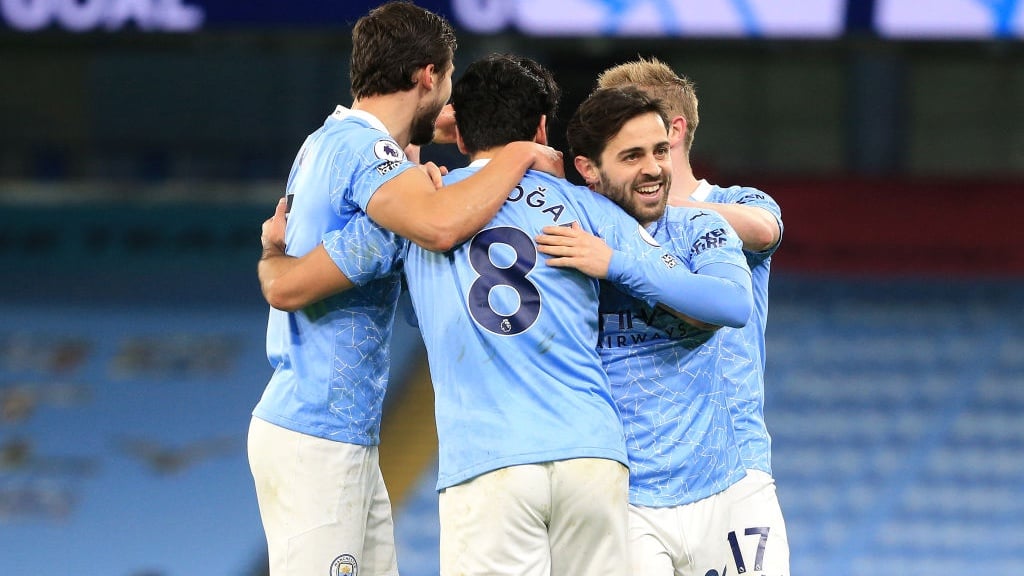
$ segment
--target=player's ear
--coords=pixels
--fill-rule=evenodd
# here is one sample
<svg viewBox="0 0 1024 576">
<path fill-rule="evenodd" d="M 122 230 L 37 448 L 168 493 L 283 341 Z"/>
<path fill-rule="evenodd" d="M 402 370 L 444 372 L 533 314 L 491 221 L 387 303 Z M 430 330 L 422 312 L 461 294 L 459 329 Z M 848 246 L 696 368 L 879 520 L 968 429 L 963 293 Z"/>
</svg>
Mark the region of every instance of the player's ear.
<svg viewBox="0 0 1024 576">
<path fill-rule="evenodd" d="M 417 69 L 413 76 L 413 82 L 418 84 L 423 87 L 426 91 L 430 91 L 433 87 L 436 81 L 435 74 L 436 70 L 434 64 L 427 64 L 426 66 Z"/>
<path fill-rule="evenodd" d="M 574 159 L 574 164 L 577 171 L 583 178 L 589 187 L 592 187 L 601 180 L 597 168 L 591 160 L 587 157 L 578 155 Z"/>
<path fill-rule="evenodd" d="M 546 120 L 546 115 L 541 115 L 539 123 L 535 134 L 534 141 L 538 143 L 546 146 L 548 142 Z"/>
<path fill-rule="evenodd" d="M 670 119 L 668 129 L 668 134 L 670 147 L 674 148 L 683 142 L 686 133 L 687 125 L 686 119 L 682 116 L 675 116 Z"/>
</svg>

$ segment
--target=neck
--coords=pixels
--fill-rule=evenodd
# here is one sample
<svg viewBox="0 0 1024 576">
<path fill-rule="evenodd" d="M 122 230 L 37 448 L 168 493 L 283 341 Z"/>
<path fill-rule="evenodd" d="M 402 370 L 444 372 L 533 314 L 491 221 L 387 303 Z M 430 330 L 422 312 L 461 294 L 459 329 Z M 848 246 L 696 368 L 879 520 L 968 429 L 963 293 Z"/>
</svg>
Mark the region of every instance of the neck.
<svg viewBox="0 0 1024 576">
<path fill-rule="evenodd" d="M 496 147 L 489 149 L 475 152 L 469 155 L 470 161 L 474 161 L 484 159 L 492 159 L 501 151 L 503 147 Z"/>
<path fill-rule="evenodd" d="M 690 165 L 688 154 L 680 146 L 671 150 L 672 172 L 672 185 L 669 194 L 669 204 L 677 205 L 677 202 L 688 200 L 690 196 L 698 187 L 699 181 L 695 176 Z"/>
<path fill-rule="evenodd" d="M 371 114 L 378 118 L 385 126 L 390 134 L 403 148 L 409 145 L 412 124 L 416 113 L 418 103 L 415 94 L 414 90 L 383 95 L 376 95 L 362 98 L 355 101 L 352 106 L 352 110 L 360 110 Z"/>
</svg>

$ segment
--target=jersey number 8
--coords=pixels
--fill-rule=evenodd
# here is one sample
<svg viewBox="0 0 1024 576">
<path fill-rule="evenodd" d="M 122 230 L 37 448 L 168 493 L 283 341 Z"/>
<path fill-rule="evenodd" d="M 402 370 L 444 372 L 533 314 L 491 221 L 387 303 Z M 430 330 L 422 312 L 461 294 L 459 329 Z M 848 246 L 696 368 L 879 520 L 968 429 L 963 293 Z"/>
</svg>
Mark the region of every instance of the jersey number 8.
<svg viewBox="0 0 1024 576">
<path fill-rule="evenodd" d="M 529 329 L 540 315 L 541 297 L 538 287 L 526 276 L 536 267 L 537 252 L 531 238 L 521 229 L 509 227 L 497 227 L 482 231 L 471 240 L 468 250 L 471 266 L 479 276 L 471 285 L 468 296 L 468 304 L 471 315 L 484 329 L 499 335 L 517 335 Z M 518 305 L 515 310 L 506 313 L 495 310 L 492 301 L 492 292 L 499 287 L 507 287 L 514 291 L 518 298 Z M 510 248 L 514 256 L 509 264 L 495 262 L 492 250 L 497 244 Z"/>
</svg>

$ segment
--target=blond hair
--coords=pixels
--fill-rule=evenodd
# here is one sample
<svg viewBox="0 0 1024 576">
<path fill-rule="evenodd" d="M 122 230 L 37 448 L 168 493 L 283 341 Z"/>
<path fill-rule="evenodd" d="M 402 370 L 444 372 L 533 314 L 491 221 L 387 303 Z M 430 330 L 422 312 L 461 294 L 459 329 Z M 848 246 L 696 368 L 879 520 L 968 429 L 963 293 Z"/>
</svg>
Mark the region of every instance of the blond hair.
<svg viewBox="0 0 1024 576">
<path fill-rule="evenodd" d="M 657 99 L 661 100 L 672 116 L 681 116 L 686 120 L 687 128 L 684 137 L 685 150 L 689 153 L 694 137 L 694 133 L 699 123 L 698 104 L 694 82 L 685 76 L 678 75 L 666 64 L 656 58 L 648 60 L 641 57 L 637 60 L 617 65 L 602 72 L 598 77 L 598 89 L 619 87 L 630 85 L 638 87 Z"/>
</svg>

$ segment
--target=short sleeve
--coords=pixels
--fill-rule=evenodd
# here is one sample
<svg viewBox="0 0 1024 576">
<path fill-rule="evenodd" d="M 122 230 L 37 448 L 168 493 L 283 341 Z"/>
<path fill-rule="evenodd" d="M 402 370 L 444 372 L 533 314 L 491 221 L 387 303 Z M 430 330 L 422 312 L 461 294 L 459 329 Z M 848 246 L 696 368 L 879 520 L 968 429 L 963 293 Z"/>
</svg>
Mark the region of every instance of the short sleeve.
<svg viewBox="0 0 1024 576">
<path fill-rule="evenodd" d="M 328 231 L 323 238 L 323 245 L 334 263 L 355 285 L 361 285 L 399 270 L 407 240 L 376 224 L 364 213 L 359 213 L 340 230 Z"/>
</svg>

